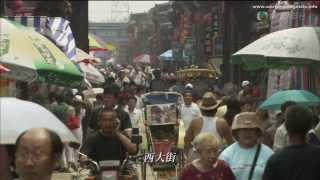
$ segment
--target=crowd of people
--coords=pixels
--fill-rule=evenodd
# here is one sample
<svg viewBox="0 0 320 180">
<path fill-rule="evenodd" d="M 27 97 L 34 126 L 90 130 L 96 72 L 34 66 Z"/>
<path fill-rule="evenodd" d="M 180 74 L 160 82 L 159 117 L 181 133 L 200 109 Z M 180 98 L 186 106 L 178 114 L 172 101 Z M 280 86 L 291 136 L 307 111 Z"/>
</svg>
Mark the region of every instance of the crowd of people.
<svg viewBox="0 0 320 180">
<path fill-rule="evenodd" d="M 254 88 L 249 81 L 244 81 L 238 94 L 232 96 L 210 89 L 199 98 L 195 98 L 192 82 L 186 81 L 180 88 L 184 101 L 180 110 L 180 120 L 185 130 L 185 140 L 184 153 L 187 162 L 179 178 L 183 180 L 205 179 L 238 180 L 300 180 L 304 179 L 313 180 L 320 180 L 320 174 L 317 170 L 320 165 L 320 155 L 319 138 L 320 134 L 319 113 L 316 108 L 311 108 L 298 105 L 292 101 L 285 102 L 281 107 L 281 111 L 272 113 L 258 109 L 257 104 L 262 101 L 260 91 Z M 176 78 L 174 73 L 169 73 L 148 67 L 143 70 L 139 66 L 135 68 L 130 65 L 126 67 L 118 67 L 102 70 L 107 81 L 103 88 L 103 93 L 95 95 L 95 102 L 89 102 L 80 90 L 70 90 L 63 93 L 51 92 L 47 98 L 47 103 L 42 104 L 62 121 L 72 132 L 81 144 L 78 149 L 62 143 L 58 135 L 47 129 L 32 129 L 25 132 L 19 137 L 13 151 L 9 149 L 8 154 L 15 154 L 15 161 L 12 160 L 18 175 L 23 179 L 50 179 L 53 170 L 57 170 L 56 163 L 61 170 L 70 170 L 79 159 L 82 163 L 90 158 L 101 164 L 110 160 L 118 160 L 119 165 L 126 158 L 127 154 L 136 155 L 139 150 L 139 145 L 131 140 L 133 128 L 139 128 L 141 133 L 145 132 L 142 94 L 151 91 L 168 91 L 176 88 Z M 0 151 L 5 151 L 1 147 Z"/>
<path fill-rule="evenodd" d="M 237 97 L 232 97 L 224 96 L 220 97 L 209 91 L 203 95 L 202 99 L 197 105 L 201 112 L 200 116 L 195 113 L 190 124 L 190 119 L 186 118 L 187 129 L 185 139 L 185 149 L 189 162 L 182 172 L 181 180 L 197 179 L 254 180 L 295 180 L 310 179 L 315 180 L 320 178 L 320 173 L 316 170 L 320 163 L 319 130 L 320 126 L 319 119 L 319 114 L 315 108 L 302 106 L 293 101 L 288 101 L 282 104 L 281 111 L 277 111 L 273 118 L 268 111 L 261 110 L 257 108 L 257 104 L 260 98 L 250 87 L 250 82 L 244 80 L 242 88 Z M 192 104 L 186 100 L 183 108 L 190 108 Z M 185 99 L 188 99 L 191 94 L 187 90 L 184 94 Z"/>
</svg>

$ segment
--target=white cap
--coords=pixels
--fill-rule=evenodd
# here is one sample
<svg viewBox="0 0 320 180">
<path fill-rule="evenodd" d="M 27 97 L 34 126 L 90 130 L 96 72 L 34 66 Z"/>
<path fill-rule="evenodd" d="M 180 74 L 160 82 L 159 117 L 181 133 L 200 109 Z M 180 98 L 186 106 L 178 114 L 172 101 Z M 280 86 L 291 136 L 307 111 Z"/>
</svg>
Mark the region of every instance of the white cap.
<svg viewBox="0 0 320 180">
<path fill-rule="evenodd" d="M 74 95 L 79 92 L 78 89 L 71 89 L 73 95 Z"/>
<path fill-rule="evenodd" d="M 281 110 L 276 110 L 275 113 L 277 115 L 281 113 Z"/>
<path fill-rule="evenodd" d="M 74 99 L 74 100 L 78 102 L 82 102 L 83 101 L 82 96 L 78 95 L 76 95 Z"/>
<path fill-rule="evenodd" d="M 185 88 L 189 88 L 193 89 L 193 85 L 190 83 L 189 83 L 185 85 Z"/>
<path fill-rule="evenodd" d="M 241 86 L 242 87 L 248 86 L 250 83 L 250 81 L 246 80 L 244 81 L 242 81 Z"/>
</svg>

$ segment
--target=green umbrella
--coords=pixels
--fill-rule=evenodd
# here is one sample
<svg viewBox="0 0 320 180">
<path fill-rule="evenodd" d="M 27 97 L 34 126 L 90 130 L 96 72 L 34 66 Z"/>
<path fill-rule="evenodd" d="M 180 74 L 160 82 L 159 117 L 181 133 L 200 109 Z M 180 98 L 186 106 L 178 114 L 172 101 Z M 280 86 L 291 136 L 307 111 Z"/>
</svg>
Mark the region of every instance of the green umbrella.
<svg viewBox="0 0 320 180">
<path fill-rule="evenodd" d="M 320 63 L 320 27 L 300 27 L 298 28 L 293 28 L 274 32 L 267 35 L 255 41 L 241 49 L 232 55 L 231 59 L 231 63 L 235 64 L 239 64 L 243 65 L 245 69 L 250 70 L 256 70 L 262 68 L 287 69 L 291 66 L 312 65 Z"/>
<path fill-rule="evenodd" d="M 0 63 L 8 67 L 11 71 L 2 75 L 12 78 L 23 81 L 31 82 L 35 80 L 42 82 L 62 85 L 72 87 L 79 87 L 83 80 L 82 74 L 75 65 L 58 47 L 45 37 L 33 30 L 33 28 L 23 26 L 23 25 L 10 21 L 6 19 L 0 18 L 0 25 L 1 29 L 0 34 Z"/>
<path fill-rule="evenodd" d="M 259 109 L 268 110 L 278 110 L 282 107 L 280 106 L 287 101 L 293 101 L 297 103 L 298 104 L 306 106 L 315 106 L 320 104 L 320 98 L 310 92 L 303 90 L 286 90 L 284 91 L 280 91 L 276 93 L 271 96 L 266 100 L 259 106 Z"/>
</svg>

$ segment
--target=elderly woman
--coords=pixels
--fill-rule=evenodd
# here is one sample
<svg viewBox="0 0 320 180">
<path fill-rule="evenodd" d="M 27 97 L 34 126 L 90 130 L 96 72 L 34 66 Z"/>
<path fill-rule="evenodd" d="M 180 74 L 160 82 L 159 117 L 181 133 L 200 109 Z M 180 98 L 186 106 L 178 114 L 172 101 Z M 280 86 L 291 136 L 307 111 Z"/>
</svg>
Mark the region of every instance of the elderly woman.
<svg viewBox="0 0 320 180">
<path fill-rule="evenodd" d="M 234 176 L 231 170 L 227 164 L 221 160 L 217 160 L 219 148 L 219 144 L 217 139 L 210 133 L 201 133 L 196 136 L 193 142 L 193 149 L 199 154 L 199 158 L 194 160 L 183 169 L 182 174 L 180 180 L 197 180 L 199 179 L 204 180 L 214 179 L 221 180 L 235 180 Z"/>
<path fill-rule="evenodd" d="M 227 148 L 220 154 L 219 159 L 225 161 L 230 167 L 237 180 L 261 180 L 267 161 L 273 152 L 269 147 L 259 142 L 259 138 L 262 134 L 261 122 L 255 112 L 244 112 L 235 116 L 232 126 L 232 133 L 237 142 L 236 142 Z"/>
</svg>

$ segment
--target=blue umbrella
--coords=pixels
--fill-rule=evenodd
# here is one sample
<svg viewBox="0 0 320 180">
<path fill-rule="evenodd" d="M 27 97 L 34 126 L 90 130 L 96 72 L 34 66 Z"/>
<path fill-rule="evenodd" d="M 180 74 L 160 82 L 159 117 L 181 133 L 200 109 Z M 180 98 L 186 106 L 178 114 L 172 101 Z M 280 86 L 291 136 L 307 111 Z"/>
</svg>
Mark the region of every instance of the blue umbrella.
<svg viewBox="0 0 320 180">
<path fill-rule="evenodd" d="M 160 55 L 159 58 L 160 60 L 167 61 L 172 61 L 173 59 L 173 57 L 172 50 L 170 49 Z"/>
<path fill-rule="evenodd" d="M 174 60 L 173 55 L 172 49 L 170 49 L 166 51 L 159 56 L 157 57 L 161 60 L 166 61 L 173 61 Z M 183 52 L 183 59 L 187 58 L 187 57 Z"/>
<path fill-rule="evenodd" d="M 266 100 L 259 106 L 259 109 L 270 110 L 278 110 L 282 107 L 280 106 L 287 101 L 293 101 L 297 103 L 298 104 L 306 106 L 315 106 L 320 104 L 320 98 L 310 92 L 303 90 L 286 90 L 284 91 L 280 91 L 276 93 L 271 96 Z"/>
</svg>

